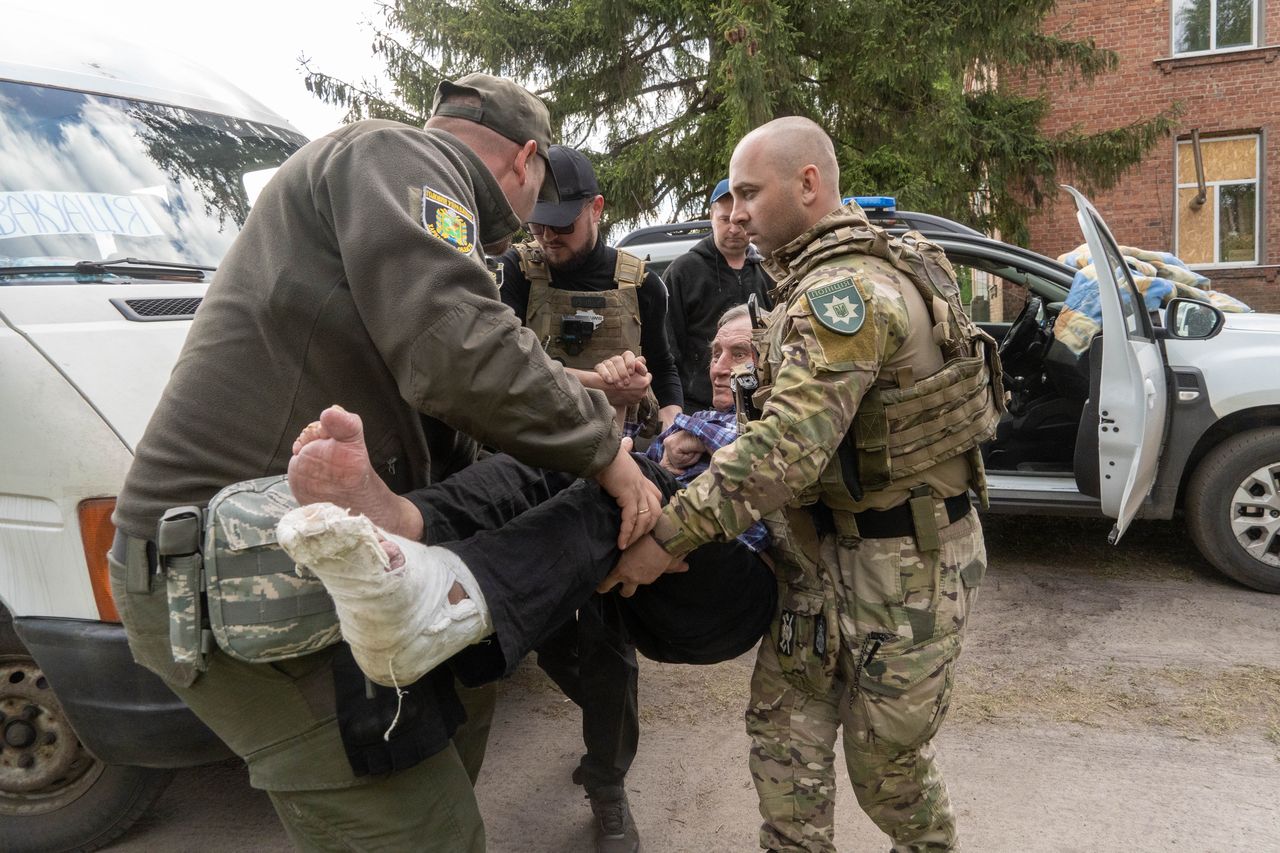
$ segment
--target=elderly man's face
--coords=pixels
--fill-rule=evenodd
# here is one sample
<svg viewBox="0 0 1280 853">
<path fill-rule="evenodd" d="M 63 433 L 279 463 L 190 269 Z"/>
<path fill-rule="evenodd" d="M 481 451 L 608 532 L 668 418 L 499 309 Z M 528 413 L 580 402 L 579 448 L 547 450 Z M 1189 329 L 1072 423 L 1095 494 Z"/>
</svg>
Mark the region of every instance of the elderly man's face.
<svg viewBox="0 0 1280 853">
<path fill-rule="evenodd" d="M 734 367 L 754 360 L 754 351 L 752 346 L 750 320 L 746 317 L 741 317 L 727 323 L 718 330 L 712 344 L 710 368 L 710 378 L 712 386 L 712 406 L 718 411 L 730 411 L 734 405 L 733 395 L 730 386 L 731 371 Z"/>
<path fill-rule="evenodd" d="M 725 195 L 713 204 L 711 210 L 711 217 L 713 240 L 719 251 L 728 258 L 737 258 L 745 255 L 748 244 L 748 237 L 741 227 L 732 221 L 733 196 Z"/>
</svg>

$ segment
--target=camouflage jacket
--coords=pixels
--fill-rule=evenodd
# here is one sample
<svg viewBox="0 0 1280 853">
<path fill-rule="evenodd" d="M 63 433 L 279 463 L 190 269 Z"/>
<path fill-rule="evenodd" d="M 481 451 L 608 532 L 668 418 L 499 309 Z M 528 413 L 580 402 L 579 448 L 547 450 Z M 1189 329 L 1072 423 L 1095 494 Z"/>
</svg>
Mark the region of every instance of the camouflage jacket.
<svg viewBox="0 0 1280 853">
<path fill-rule="evenodd" d="M 828 235 L 837 228 L 867 224 L 863 211 L 852 205 L 835 210 L 773 255 L 771 272 L 779 282 L 765 330 L 755 333 L 761 372 L 757 403 L 763 401 L 761 418 L 746 425 L 736 442 L 715 453 L 708 470 L 670 500 L 653 533 L 668 552 L 679 556 L 706 542 L 730 540 L 755 522 L 789 506 L 802 506 L 844 494 L 835 455 L 854 418 L 859 402 L 909 335 L 910 319 L 899 285 L 903 275 L 883 259 L 843 250 Z"/>
</svg>

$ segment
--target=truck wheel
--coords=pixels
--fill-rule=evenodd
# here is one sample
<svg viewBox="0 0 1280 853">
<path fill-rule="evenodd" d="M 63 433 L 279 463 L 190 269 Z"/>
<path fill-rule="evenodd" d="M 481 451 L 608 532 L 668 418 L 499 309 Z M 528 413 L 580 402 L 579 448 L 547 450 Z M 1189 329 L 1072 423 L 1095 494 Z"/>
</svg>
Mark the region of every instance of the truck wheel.
<svg viewBox="0 0 1280 853">
<path fill-rule="evenodd" d="M 1246 585 L 1263 592 L 1280 593 L 1280 428 L 1263 428 L 1235 435 L 1215 447 L 1199 464 L 1189 484 L 1185 508 L 1189 530 L 1200 552 L 1221 572 Z"/>
<path fill-rule="evenodd" d="M 17 640 L 6 614 L 0 614 L 0 850 L 18 853 L 54 853 L 97 850 L 121 835 L 148 810 L 172 779 L 172 771 L 110 765 L 98 761 L 79 742 L 41 670 Z"/>
</svg>

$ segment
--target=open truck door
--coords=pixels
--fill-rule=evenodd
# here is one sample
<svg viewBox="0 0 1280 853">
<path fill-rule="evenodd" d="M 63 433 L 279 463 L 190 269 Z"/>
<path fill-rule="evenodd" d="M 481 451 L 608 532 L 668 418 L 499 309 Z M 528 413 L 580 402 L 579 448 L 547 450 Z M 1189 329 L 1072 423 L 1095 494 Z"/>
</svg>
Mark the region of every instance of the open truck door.
<svg viewBox="0 0 1280 853">
<path fill-rule="evenodd" d="M 1107 226 L 1092 204 L 1073 187 L 1063 187 L 1072 195 L 1077 207 L 1077 218 L 1092 257 L 1098 281 L 1103 330 L 1101 379 L 1098 396 L 1098 465 L 1101 508 L 1104 514 L 1117 520 L 1108 538 L 1113 545 L 1120 539 L 1150 491 L 1155 480 L 1167 413 L 1167 394 L 1164 362 L 1145 303 Z"/>
</svg>

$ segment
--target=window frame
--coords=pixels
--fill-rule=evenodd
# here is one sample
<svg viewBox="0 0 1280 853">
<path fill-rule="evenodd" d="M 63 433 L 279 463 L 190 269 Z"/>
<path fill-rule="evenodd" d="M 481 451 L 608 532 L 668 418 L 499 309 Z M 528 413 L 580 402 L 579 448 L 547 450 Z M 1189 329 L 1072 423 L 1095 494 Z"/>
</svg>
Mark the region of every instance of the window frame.
<svg viewBox="0 0 1280 853">
<path fill-rule="evenodd" d="M 1201 137 L 1201 144 L 1237 140 L 1252 139 L 1255 143 L 1255 162 L 1253 184 L 1255 191 L 1254 223 L 1255 227 L 1255 253 L 1252 261 L 1219 261 L 1221 248 L 1220 241 L 1221 212 L 1220 187 L 1247 184 L 1251 182 L 1237 179 L 1224 181 L 1206 181 L 1206 189 L 1213 194 L 1211 198 L 1214 206 L 1213 237 L 1214 262 L 1186 263 L 1190 269 L 1220 269 L 1256 267 L 1260 265 L 1263 252 L 1263 230 L 1262 213 L 1264 209 L 1262 172 L 1263 134 L 1259 131 L 1207 137 Z M 1191 140 L 1174 139 L 1174 225 L 1173 236 L 1174 254 L 1181 258 L 1180 233 L 1181 207 L 1179 196 L 1181 190 L 1199 188 L 1193 172 L 1191 182 L 1184 182 L 1179 172 L 1179 146 L 1192 144 Z"/>
<path fill-rule="evenodd" d="M 1179 0 L 1169 0 L 1169 13 L 1170 30 L 1169 41 L 1171 57 L 1178 58 L 1204 56 L 1257 49 L 1261 44 L 1261 14 L 1265 9 L 1260 10 L 1261 0 L 1250 0 L 1253 11 L 1253 23 L 1250 43 L 1222 48 L 1216 47 L 1217 35 L 1217 9 L 1219 0 L 1210 0 L 1210 17 L 1209 48 L 1204 50 L 1179 52 L 1177 42 L 1178 33 L 1176 26 L 1176 7 Z"/>
</svg>

